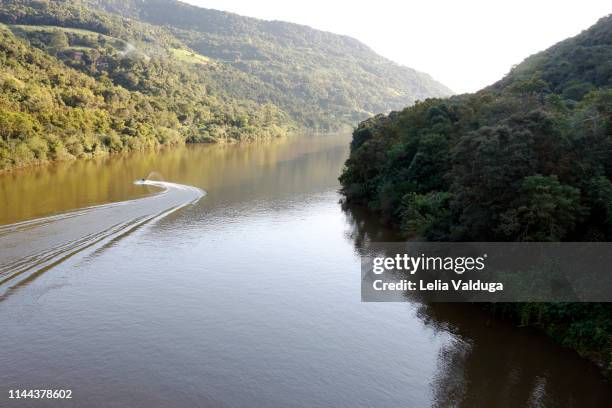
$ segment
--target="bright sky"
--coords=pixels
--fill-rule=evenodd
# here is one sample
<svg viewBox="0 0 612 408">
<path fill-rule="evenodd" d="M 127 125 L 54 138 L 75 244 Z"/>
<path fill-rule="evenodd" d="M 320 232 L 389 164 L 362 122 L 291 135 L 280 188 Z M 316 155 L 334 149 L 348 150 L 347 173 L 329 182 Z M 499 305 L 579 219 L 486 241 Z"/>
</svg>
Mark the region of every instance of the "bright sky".
<svg viewBox="0 0 612 408">
<path fill-rule="evenodd" d="M 563 39 L 577 34 L 596 22 L 600 17 L 612 13 L 612 1 L 608 0 L 421 0 L 351 0 L 314 0 L 302 1 L 280 0 L 182 0 L 202 7 L 230 11 L 243 15 L 270 20 L 283 20 L 354 37 L 365 43 L 378 53 L 398 63 L 426 72 L 458 93 L 475 91 L 501 78 L 512 66 L 531 54 L 544 49 Z"/>
</svg>

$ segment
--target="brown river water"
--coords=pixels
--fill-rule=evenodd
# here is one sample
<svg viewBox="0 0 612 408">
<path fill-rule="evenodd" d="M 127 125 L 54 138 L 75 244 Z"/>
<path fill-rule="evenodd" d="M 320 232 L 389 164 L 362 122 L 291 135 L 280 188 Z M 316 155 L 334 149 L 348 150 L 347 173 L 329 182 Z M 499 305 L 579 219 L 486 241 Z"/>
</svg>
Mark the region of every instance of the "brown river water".
<svg viewBox="0 0 612 408">
<path fill-rule="evenodd" d="M 612 403 L 612 390 L 593 365 L 528 328 L 513 328 L 468 305 L 405 303 L 360 303 L 360 254 L 368 251 L 368 243 L 398 239 L 364 211 L 340 206 L 337 179 L 348 153 L 349 135 L 327 135 L 285 139 L 262 145 L 190 146 L 92 161 L 80 161 L 20 171 L 0 176 L 0 407 L 492 407 L 605 407 Z M 72 400 L 9 400 L 10 389 L 71 389 Z M 169 183 L 133 184 L 144 176 Z"/>
</svg>

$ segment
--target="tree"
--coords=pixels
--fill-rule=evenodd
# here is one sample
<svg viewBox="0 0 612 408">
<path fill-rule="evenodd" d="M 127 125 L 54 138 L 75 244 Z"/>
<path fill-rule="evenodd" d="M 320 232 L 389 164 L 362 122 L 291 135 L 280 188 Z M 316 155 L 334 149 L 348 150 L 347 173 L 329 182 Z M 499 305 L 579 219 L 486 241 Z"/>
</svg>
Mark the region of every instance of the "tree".
<svg viewBox="0 0 612 408">
<path fill-rule="evenodd" d="M 56 54 L 68 47 L 69 47 L 69 43 L 67 35 L 62 31 L 57 29 L 52 31 L 49 46 L 52 52 Z"/>
<path fill-rule="evenodd" d="M 576 188 L 567 185 L 561 184 L 556 176 L 548 176 L 536 175 L 523 178 L 514 207 L 501 215 L 502 222 L 498 229 L 510 239 L 522 241 L 559 241 L 564 239 L 575 227 L 580 217 L 584 215 L 586 210 L 580 204 L 580 191 Z"/>
</svg>

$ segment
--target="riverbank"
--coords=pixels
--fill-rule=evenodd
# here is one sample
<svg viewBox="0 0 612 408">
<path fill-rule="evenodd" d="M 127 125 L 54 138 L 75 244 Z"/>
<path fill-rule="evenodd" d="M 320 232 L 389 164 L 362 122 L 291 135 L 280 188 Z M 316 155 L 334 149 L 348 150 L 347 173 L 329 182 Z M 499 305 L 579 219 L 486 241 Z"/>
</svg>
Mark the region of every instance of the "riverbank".
<svg viewBox="0 0 612 408">
<path fill-rule="evenodd" d="M 289 129 L 279 128 L 269 132 L 265 132 L 259 137 L 245 137 L 241 139 L 231 138 L 203 138 L 179 139 L 168 142 L 153 141 L 147 144 L 142 144 L 135 147 L 127 143 L 119 145 L 112 145 L 104 138 L 94 144 L 86 151 L 84 150 L 77 154 L 71 154 L 63 147 L 53 147 L 38 145 L 37 150 L 15 157 L 15 154 L 5 153 L 0 159 L 4 167 L 0 167 L 0 174 L 57 163 L 78 160 L 85 160 L 98 159 L 140 152 L 155 151 L 187 144 L 223 144 L 246 143 L 261 143 L 303 132 L 293 128 Z"/>
</svg>

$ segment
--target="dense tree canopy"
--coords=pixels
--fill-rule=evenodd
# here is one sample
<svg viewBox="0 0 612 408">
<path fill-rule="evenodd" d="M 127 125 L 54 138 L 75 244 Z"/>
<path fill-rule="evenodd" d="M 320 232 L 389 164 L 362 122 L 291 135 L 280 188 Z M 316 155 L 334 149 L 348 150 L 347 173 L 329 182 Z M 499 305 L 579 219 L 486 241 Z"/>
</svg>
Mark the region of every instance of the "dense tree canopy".
<svg viewBox="0 0 612 408">
<path fill-rule="evenodd" d="M 158 60 L 167 57 L 174 61 L 196 65 L 197 74 L 204 78 L 209 91 L 235 99 L 271 103 L 289 115 L 296 123 L 312 128 L 328 129 L 354 123 L 372 114 L 400 107 L 426 97 L 449 95 L 450 91 L 427 75 L 393 63 L 379 56 L 363 44 L 351 38 L 288 23 L 264 21 L 223 12 L 195 7 L 173 0 L 140 1 L 88 0 L 9 0 L 0 4 L 0 21 L 12 26 L 18 25 L 71 28 L 67 33 L 71 45 L 81 48 L 77 52 L 86 54 L 85 63 L 99 71 L 105 71 L 104 65 L 98 61 L 98 54 L 88 51 L 92 48 L 99 52 L 110 45 L 131 56 L 143 55 Z M 125 75 L 117 85 L 134 87 L 139 84 L 140 69 Z M 61 36 L 56 32 L 53 39 L 44 39 L 47 51 L 54 54 Z M 94 36 L 83 35 L 80 30 L 94 32 Z M 36 47 L 42 42 L 29 38 Z M 63 60 L 74 60 L 73 52 Z M 34 37 L 30 28 L 28 37 Z"/>
<path fill-rule="evenodd" d="M 402 111 L 375 117 L 361 123 L 354 132 L 350 157 L 340 178 L 347 201 L 365 205 L 388 221 L 402 228 L 407 235 L 439 241 L 612 241 L 612 41 L 612 16 L 608 16 L 586 31 L 543 52 L 530 57 L 516 67 L 501 81 L 477 93 L 444 99 L 428 99 Z M 607 305 L 559 304 L 510 304 L 496 307 L 522 321 L 538 325 L 567 345 L 594 357 L 612 371 L 612 307 Z"/>
<path fill-rule="evenodd" d="M 398 225 L 410 225 L 410 232 L 441 240 L 521 240 L 548 241 L 586 239 L 611 240 L 610 223 L 612 215 L 603 203 L 612 201 L 609 195 L 612 172 L 612 74 L 604 69 L 612 59 L 612 17 L 606 17 L 586 32 L 527 59 L 501 81 L 477 93 L 444 99 L 428 99 L 402 111 L 375 117 L 360 124 L 354 133 L 350 158 L 341 179 L 344 193 L 349 201 L 363 203 Z M 439 223 L 428 222 L 434 214 L 422 214 L 424 222 L 419 227 L 413 217 L 416 205 L 438 213 Z M 589 90 L 585 93 L 575 93 L 577 88 Z"/>
<path fill-rule="evenodd" d="M 110 152 L 149 148 L 165 144 L 233 140 L 258 140 L 276 137 L 298 127 L 329 129 L 352 124 L 374 112 L 387 110 L 426 96 L 447 94 L 448 90 L 424 74 L 394 64 L 378 56 L 356 40 L 292 24 L 271 23 L 227 13 L 198 8 L 171 0 L 140 1 L 54 0 L 8 0 L 0 3 L 0 56 L 2 63 L 0 98 L 1 132 L 5 135 L 0 142 L 0 170 L 51 160 L 93 156 Z"/>
<path fill-rule="evenodd" d="M 235 140 L 274 137 L 281 135 L 292 122 L 274 105 L 259 105 L 251 101 L 227 98 L 207 92 L 206 80 L 188 67 L 184 68 L 168 59 L 121 55 L 116 47 L 99 45 L 95 36 L 89 40 L 96 43 L 87 49 L 80 45 L 81 33 L 68 33 L 55 29 L 32 31 L 16 27 L 11 29 L 39 44 L 41 50 L 16 37 L 8 27 L 0 27 L 0 63 L 3 67 L 0 77 L 0 170 L 53 160 L 61 160 L 76 157 L 89 157 L 126 150 L 138 150 L 187 141 L 211 141 L 229 139 Z"/>
</svg>

